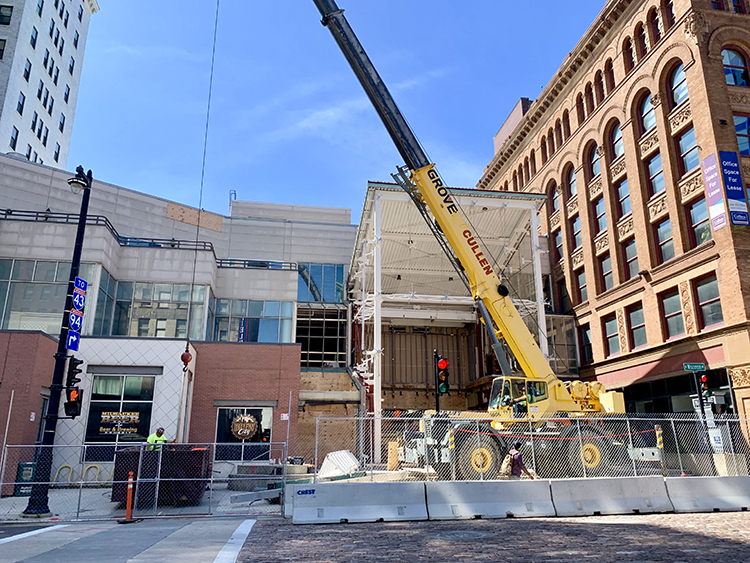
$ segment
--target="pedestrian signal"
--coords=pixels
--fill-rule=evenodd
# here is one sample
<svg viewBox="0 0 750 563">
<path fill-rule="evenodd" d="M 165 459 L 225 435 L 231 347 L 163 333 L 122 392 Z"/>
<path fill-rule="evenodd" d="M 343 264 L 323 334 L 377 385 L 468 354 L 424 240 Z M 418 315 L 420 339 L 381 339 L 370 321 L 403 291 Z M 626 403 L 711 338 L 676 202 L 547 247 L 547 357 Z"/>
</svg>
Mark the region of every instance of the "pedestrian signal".
<svg viewBox="0 0 750 563">
<path fill-rule="evenodd" d="M 438 391 L 439 395 L 447 394 L 450 388 L 449 379 L 449 361 L 441 356 L 438 356 L 437 369 L 438 367 Z"/>
<path fill-rule="evenodd" d="M 83 372 L 79 367 L 83 362 L 83 360 L 77 359 L 72 355 L 69 361 L 66 383 L 65 386 L 69 388 L 74 386 L 82 380 L 76 376 Z"/>
<path fill-rule="evenodd" d="M 73 387 L 66 389 L 67 400 L 64 404 L 65 415 L 74 418 L 81 415 L 83 391 L 77 387 Z"/>
</svg>

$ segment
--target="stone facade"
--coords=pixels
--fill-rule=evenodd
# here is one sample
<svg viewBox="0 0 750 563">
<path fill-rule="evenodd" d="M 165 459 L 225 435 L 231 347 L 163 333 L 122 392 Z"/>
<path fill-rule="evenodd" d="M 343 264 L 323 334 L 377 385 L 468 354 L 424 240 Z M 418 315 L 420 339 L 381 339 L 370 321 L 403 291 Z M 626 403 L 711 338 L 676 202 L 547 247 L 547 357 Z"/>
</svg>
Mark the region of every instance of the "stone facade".
<svg viewBox="0 0 750 563">
<path fill-rule="evenodd" d="M 750 112 L 750 90 L 745 86 L 727 84 L 721 50 L 731 48 L 747 57 L 750 52 L 750 14 L 712 8 L 709 0 L 611 0 L 488 166 L 477 187 L 545 192 L 550 197 L 541 221 L 543 233 L 550 236 L 551 301 L 556 311 L 573 310 L 578 324 L 579 352 L 592 358 L 579 369 L 583 379 L 597 378 L 611 388 L 681 374 L 683 362 L 705 362 L 710 369 L 726 369 L 732 380 L 737 414 L 749 414 L 750 401 L 748 315 L 750 308 L 750 263 L 745 258 L 750 247 L 750 232 L 747 227 L 711 225 L 709 241 L 705 235 L 711 221 L 698 225 L 707 213 L 705 179 L 700 167 L 703 160 L 722 151 L 740 153 L 732 117 Z M 644 313 L 646 344 L 635 345 L 636 331 L 642 344 L 642 333 L 631 314 L 641 306 Z M 718 306 L 707 302 L 705 289 L 718 288 L 721 316 L 710 315 Z M 739 155 L 743 175 L 750 175 L 750 157 Z M 575 183 L 574 193 L 569 182 L 571 169 Z M 727 211 L 722 204 L 713 211 Z"/>
</svg>

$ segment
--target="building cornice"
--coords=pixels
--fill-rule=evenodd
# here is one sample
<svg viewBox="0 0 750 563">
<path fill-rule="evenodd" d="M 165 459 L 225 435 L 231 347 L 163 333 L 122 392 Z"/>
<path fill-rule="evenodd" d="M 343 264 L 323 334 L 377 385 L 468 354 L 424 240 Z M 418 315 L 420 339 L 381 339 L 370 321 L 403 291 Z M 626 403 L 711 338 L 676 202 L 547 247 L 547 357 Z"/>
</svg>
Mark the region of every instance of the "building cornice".
<svg viewBox="0 0 750 563">
<path fill-rule="evenodd" d="M 93 14 L 98 12 L 100 8 L 97 0 L 85 0 L 85 2 L 91 14 Z"/>
</svg>

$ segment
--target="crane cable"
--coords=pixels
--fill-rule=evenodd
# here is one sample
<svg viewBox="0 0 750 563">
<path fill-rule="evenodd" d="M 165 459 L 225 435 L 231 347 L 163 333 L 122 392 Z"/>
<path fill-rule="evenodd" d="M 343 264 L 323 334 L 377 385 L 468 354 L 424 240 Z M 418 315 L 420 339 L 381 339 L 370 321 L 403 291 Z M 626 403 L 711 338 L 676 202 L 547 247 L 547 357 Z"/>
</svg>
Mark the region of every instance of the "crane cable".
<svg viewBox="0 0 750 563">
<path fill-rule="evenodd" d="M 202 208 L 207 152 L 207 147 L 209 128 L 215 60 L 220 6 L 220 0 L 216 0 L 215 20 L 214 27 L 210 73 L 209 80 L 207 106 L 204 136 L 198 207 L 198 216 L 196 228 L 192 277 L 188 302 L 189 303 L 186 324 L 186 345 L 185 352 L 182 357 L 184 365 L 183 372 L 186 372 L 188 368 L 188 363 L 193 359 L 189 352 L 190 342 L 191 318 L 193 295 L 193 290 L 195 283 L 197 263 L 199 235 L 202 216 Z"/>
</svg>

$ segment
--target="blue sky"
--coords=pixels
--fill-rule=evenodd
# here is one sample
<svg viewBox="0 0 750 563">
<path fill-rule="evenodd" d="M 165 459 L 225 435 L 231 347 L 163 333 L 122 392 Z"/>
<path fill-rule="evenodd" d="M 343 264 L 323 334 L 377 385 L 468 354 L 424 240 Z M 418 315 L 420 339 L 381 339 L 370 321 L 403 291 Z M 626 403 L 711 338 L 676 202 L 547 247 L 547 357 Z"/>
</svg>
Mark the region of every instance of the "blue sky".
<svg viewBox="0 0 750 563">
<path fill-rule="evenodd" d="M 221 0 L 202 208 L 227 215 L 230 189 L 242 200 L 352 208 L 352 222 L 358 222 L 368 180 L 386 181 L 402 160 L 327 29 L 319 23 L 319 13 L 312 0 Z M 493 136 L 520 96 L 535 99 L 604 5 L 604 0 L 513 2 L 506 0 L 337 0 L 414 131 L 450 186 L 474 187 L 493 155 Z M 198 207 L 216 0 L 99 0 L 101 9 L 91 20 L 67 169 L 83 164 L 97 179 Z"/>
</svg>

